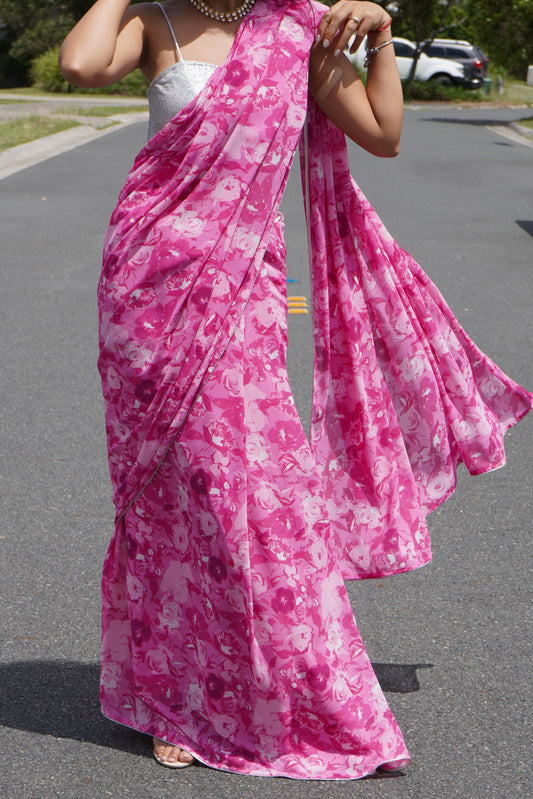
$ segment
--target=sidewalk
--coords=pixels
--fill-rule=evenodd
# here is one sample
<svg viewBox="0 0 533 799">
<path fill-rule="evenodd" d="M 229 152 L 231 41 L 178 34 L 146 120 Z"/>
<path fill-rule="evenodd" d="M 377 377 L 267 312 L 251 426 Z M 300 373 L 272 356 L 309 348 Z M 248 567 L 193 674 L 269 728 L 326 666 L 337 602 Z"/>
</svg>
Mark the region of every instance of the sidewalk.
<svg viewBox="0 0 533 799">
<path fill-rule="evenodd" d="M 140 122 L 148 120 L 147 103 L 146 99 L 137 97 L 107 96 L 31 95 L 0 91 L 0 122 L 33 115 L 46 116 L 72 108 L 74 112 L 67 117 L 80 123 L 75 127 L 10 148 L 0 152 L 0 180 L 19 171 L 103 136 L 118 129 Z M 75 110 L 101 106 L 114 108 L 139 106 L 139 112 L 123 113 L 118 112 L 110 116 L 96 116 L 76 115 Z"/>
<path fill-rule="evenodd" d="M 0 89 L 0 122 L 15 115 L 25 115 L 29 112 L 51 113 L 69 106 L 80 108 L 89 108 L 95 106 L 134 106 L 147 107 L 147 99 L 142 97 L 117 95 L 88 95 L 51 93 L 47 94 L 29 94 Z"/>
</svg>

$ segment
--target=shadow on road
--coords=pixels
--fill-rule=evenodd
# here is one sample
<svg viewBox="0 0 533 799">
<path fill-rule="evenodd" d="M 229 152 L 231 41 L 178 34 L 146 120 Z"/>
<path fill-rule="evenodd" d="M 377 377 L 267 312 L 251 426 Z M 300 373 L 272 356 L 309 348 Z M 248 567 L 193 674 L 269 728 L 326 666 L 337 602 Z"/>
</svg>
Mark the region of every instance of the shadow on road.
<svg viewBox="0 0 533 799">
<path fill-rule="evenodd" d="M 516 220 L 517 225 L 521 227 L 526 233 L 533 237 L 533 220 Z"/>
<path fill-rule="evenodd" d="M 443 117 L 429 117 L 423 119 L 424 122 L 433 122 L 447 124 L 454 124 L 480 126 L 494 126 L 507 127 L 508 123 L 499 118 L 495 119 L 483 118 L 453 117 L 455 118 Z"/>
<path fill-rule="evenodd" d="M 151 756 L 148 738 L 134 731 L 111 722 L 101 715 L 98 702 L 99 674 L 99 665 L 56 661 L 19 661 L 0 665 L 0 725 L 59 738 L 66 738 L 121 750 L 134 754 Z M 417 691 L 421 688 L 415 671 L 420 668 L 430 668 L 432 664 L 401 664 L 373 663 L 374 669 L 384 691 L 406 693 Z"/>
<path fill-rule="evenodd" d="M 101 715 L 99 707 L 99 665 L 56 661 L 20 661 L 0 665 L 0 725 L 56 737 L 91 743 L 136 754 L 149 754 L 148 739 L 136 732 L 112 723 Z"/>
<path fill-rule="evenodd" d="M 384 692 L 399 693 L 410 693 L 420 690 L 420 685 L 417 674 L 417 669 L 425 669 L 432 668 L 432 664 L 401 664 L 375 663 L 372 664 L 381 687 Z"/>
</svg>

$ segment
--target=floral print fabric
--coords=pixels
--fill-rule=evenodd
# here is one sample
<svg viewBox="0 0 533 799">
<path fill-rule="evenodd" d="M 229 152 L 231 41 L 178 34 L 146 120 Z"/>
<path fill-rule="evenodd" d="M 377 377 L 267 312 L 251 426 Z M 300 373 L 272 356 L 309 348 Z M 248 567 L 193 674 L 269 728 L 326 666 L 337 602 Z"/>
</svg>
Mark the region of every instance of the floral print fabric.
<svg viewBox="0 0 533 799">
<path fill-rule="evenodd" d="M 305 197 L 312 256 L 312 277 L 315 344 L 315 372 L 311 439 L 314 456 L 321 474 L 345 580 L 376 577 L 415 569 L 431 556 L 425 517 L 451 494 L 455 486 L 457 465 L 462 461 L 473 475 L 505 465 L 503 433 L 530 410 L 533 398 L 478 349 L 458 323 L 435 286 L 412 257 L 395 242 L 350 175 L 344 136 L 310 99 L 308 120 L 301 148 Z"/>
<path fill-rule="evenodd" d="M 343 576 L 371 576 L 414 568 L 430 559 L 423 500 L 433 482 L 418 477 L 434 454 L 419 451 L 428 429 L 435 449 L 451 438 L 443 401 L 435 398 L 434 383 L 464 380 L 458 371 L 440 378 L 435 368 L 426 399 L 426 360 L 418 374 L 420 347 L 426 354 L 427 341 L 417 346 L 409 324 L 391 321 L 387 304 L 406 291 L 398 278 L 390 278 L 381 316 L 382 261 L 399 255 L 362 197 L 356 206 L 350 183 L 335 222 L 336 168 L 343 169 L 343 142 L 333 138 L 333 162 L 319 160 L 320 140 L 309 138 L 308 214 L 315 226 L 313 271 L 317 369 L 312 449 L 299 422 L 288 382 L 285 359 L 287 345 L 284 243 L 277 208 L 306 116 L 308 55 L 322 7 L 303 3 L 260 0 L 240 27 L 229 57 L 196 99 L 150 141 L 137 158 L 110 222 L 99 289 L 101 370 L 105 401 L 110 466 L 117 518 L 103 573 L 102 709 L 112 719 L 185 748 L 206 764 L 242 773 L 320 779 L 359 778 L 381 765 L 404 766 L 410 757 L 363 648 L 344 586 Z M 507 419 L 524 413 L 530 397 L 509 382 L 498 396 L 498 407 L 509 409 Z M 388 384 L 387 362 L 401 389 L 411 388 L 404 411 Z M 415 402 L 425 425 L 419 439 L 408 411 Z M 379 273 L 360 277 L 354 251 Z M 496 370 L 485 360 L 465 390 L 471 393 L 478 376 Z M 407 342 L 405 354 L 390 358 L 398 336 Z M 345 322 L 333 320 L 340 301 L 347 301 Z M 436 322 L 443 337 L 454 320 Z M 495 444 L 492 463 L 502 459 Z M 412 326 L 415 312 L 405 310 Z M 420 313 L 429 326 L 429 310 Z M 471 426 L 476 440 L 477 414 Z"/>
<path fill-rule="evenodd" d="M 287 343 L 284 250 L 278 228 L 273 234 L 250 300 L 226 351 L 153 480 L 121 518 L 105 564 L 103 584 L 104 612 L 102 703 L 104 714 L 117 721 L 182 746 L 208 765 L 240 773 L 313 779 L 358 778 L 386 762 L 407 763 L 409 756 L 399 730 L 383 696 L 358 633 L 337 561 L 320 478 L 295 408 L 287 378 L 285 356 Z"/>
</svg>

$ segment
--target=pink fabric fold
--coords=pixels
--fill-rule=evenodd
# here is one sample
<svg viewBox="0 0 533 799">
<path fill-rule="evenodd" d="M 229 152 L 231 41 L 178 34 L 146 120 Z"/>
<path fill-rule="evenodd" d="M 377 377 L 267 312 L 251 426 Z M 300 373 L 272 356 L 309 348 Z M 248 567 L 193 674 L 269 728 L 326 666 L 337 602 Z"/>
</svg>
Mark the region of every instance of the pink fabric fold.
<svg viewBox="0 0 533 799">
<path fill-rule="evenodd" d="M 302 3 L 291 3 L 282 12 L 275 1 L 271 17 L 259 9 L 242 23 L 225 66 L 216 70 L 203 92 L 140 151 L 113 212 L 105 243 L 103 269 L 98 291 L 100 318 L 100 369 L 104 388 L 110 469 L 118 518 L 152 477 L 231 338 L 248 299 L 266 249 L 305 116 L 307 89 L 307 61 L 312 38 L 301 29 Z M 262 45 L 255 47 L 249 42 L 253 35 Z"/>
<path fill-rule="evenodd" d="M 337 540 L 345 579 L 383 576 L 415 568 L 431 557 L 425 517 L 455 489 L 457 464 L 464 462 L 471 474 L 480 474 L 505 464 L 503 433 L 530 410 L 533 396 L 504 374 L 467 336 L 435 286 L 412 257 L 395 242 L 350 175 L 345 137 L 312 99 L 301 152 L 311 255 L 315 345 L 315 372 L 311 440 L 313 451 L 320 469 Z"/>
</svg>

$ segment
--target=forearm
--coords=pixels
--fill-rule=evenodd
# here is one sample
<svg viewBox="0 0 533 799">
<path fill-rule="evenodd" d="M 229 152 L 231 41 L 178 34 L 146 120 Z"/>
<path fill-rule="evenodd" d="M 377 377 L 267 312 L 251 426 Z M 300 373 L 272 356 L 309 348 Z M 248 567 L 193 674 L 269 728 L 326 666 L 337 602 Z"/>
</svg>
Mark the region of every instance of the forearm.
<svg viewBox="0 0 533 799">
<path fill-rule="evenodd" d="M 377 123 L 386 138 L 390 140 L 392 145 L 395 141 L 399 146 L 403 117 L 403 99 L 402 86 L 397 67 L 393 45 L 389 43 L 369 58 L 366 87 L 366 92 L 369 103 Z M 392 37 L 391 28 L 378 32 L 372 32 L 368 34 L 368 51 L 390 41 Z"/>
<path fill-rule="evenodd" d="M 372 65 L 366 90 L 347 56 L 342 53 L 336 58 L 330 50 L 324 50 L 319 43 L 311 50 L 310 67 L 310 91 L 326 115 L 352 140 L 373 154 L 382 157 L 392 157 L 398 154 L 403 113 L 402 95 L 394 55 L 392 61 Z M 389 44 L 374 56 L 374 61 L 385 56 L 385 50 L 393 50 Z"/>
<path fill-rule="evenodd" d="M 75 83 L 90 82 L 105 73 L 112 63 L 115 56 L 117 41 L 126 10 L 130 4 L 130 0 L 97 0 L 67 36 L 62 45 L 59 57 L 60 68 L 65 77 Z"/>
<path fill-rule="evenodd" d="M 310 57 L 310 91 L 322 109 L 348 137 L 368 151 L 381 157 L 390 157 L 398 154 L 403 114 L 403 97 L 393 48 L 390 43 L 371 56 L 368 71 L 366 89 L 343 51 L 351 39 L 350 53 L 354 53 L 368 34 L 368 49 L 375 48 L 391 40 L 391 18 L 383 8 L 377 4 L 355 0 L 340 0 L 324 14 L 319 25 L 317 38 Z"/>
</svg>

